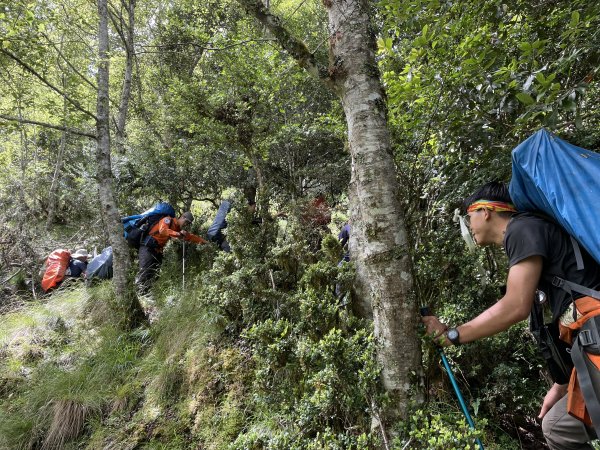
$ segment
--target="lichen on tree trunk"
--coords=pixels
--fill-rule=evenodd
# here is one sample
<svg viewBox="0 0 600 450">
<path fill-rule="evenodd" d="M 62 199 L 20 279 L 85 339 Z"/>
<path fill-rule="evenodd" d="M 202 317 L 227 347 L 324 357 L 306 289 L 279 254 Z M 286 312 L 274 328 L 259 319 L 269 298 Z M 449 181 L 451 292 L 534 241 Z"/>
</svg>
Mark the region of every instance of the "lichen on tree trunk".
<svg viewBox="0 0 600 450">
<path fill-rule="evenodd" d="M 327 69 L 320 66 L 304 44 L 289 33 L 278 18 L 259 0 L 239 0 L 241 4 L 277 38 L 281 45 L 299 64 L 333 90 L 341 100 L 347 121 L 349 146 L 352 158 L 352 170 L 350 190 L 350 204 L 352 223 L 350 250 L 357 269 L 356 288 L 358 295 L 358 308 L 362 314 L 373 319 L 376 335 L 381 345 L 377 356 L 382 366 L 382 382 L 390 398 L 390 407 L 382 413 L 382 429 L 387 424 L 408 418 L 410 402 L 420 398 L 420 381 L 422 377 L 421 350 L 417 332 L 418 314 L 412 290 L 412 271 L 404 219 L 398 196 L 399 189 L 387 125 L 386 104 L 375 57 L 375 43 L 368 0 L 330 0 L 324 2 L 329 18 L 330 63 Z"/>
</svg>

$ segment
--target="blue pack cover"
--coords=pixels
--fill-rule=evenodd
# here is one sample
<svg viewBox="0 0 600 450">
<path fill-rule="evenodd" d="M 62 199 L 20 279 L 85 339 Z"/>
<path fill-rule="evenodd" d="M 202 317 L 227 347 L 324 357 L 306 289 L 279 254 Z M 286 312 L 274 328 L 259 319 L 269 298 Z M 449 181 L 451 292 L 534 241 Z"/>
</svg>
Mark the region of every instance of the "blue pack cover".
<svg viewBox="0 0 600 450">
<path fill-rule="evenodd" d="M 121 218 L 124 228 L 124 234 L 126 239 L 127 233 L 142 219 L 149 216 L 153 215 L 157 215 L 175 217 L 175 211 L 173 207 L 169 203 L 163 202 L 159 202 L 151 208 L 139 214 L 129 216 Z"/>
<path fill-rule="evenodd" d="M 94 278 L 105 279 L 113 278 L 112 277 L 113 272 L 112 267 L 113 254 L 111 245 L 103 250 L 101 254 L 97 256 L 88 264 L 86 273 L 86 277 L 89 281 Z"/>
<path fill-rule="evenodd" d="M 600 154 L 575 146 L 542 129 L 517 146 L 512 153 L 512 178 L 509 186 L 511 198 L 519 211 L 540 211 L 553 218 L 570 234 L 578 240 L 599 263 L 600 261 L 600 228 L 597 221 L 600 216 Z"/>
</svg>

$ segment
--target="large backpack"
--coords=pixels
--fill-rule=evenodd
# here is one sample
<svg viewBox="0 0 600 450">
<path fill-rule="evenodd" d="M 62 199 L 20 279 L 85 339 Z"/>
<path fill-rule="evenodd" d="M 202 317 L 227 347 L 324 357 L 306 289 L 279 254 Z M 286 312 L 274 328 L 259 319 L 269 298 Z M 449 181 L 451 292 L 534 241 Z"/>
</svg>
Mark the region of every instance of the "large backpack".
<svg viewBox="0 0 600 450">
<path fill-rule="evenodd" d="M 113 274 L 113 269 L 112 265 L 113 257 L 112 247 L 110 246 L 101 251 L 103 252 L 97 256 L 88 264 L 86 274 L 86 278 L 89 282 L 94 279 L 107 279 L 112 278 Z"/>
<path fill-rule="evenodd" d="M 600 263 L 600 228 L 597 223 L 600 216 L 600 154 L 570 144 L 542 129 L 515 148 L 512 154 L 512 177 L 509 189 L 511 198 L 519 211 L 542 212 L 563 227 L 571 236 L 578 269 L 584 268 L 578 243 L 584 246 L 593 258 Z M 585 302 L 578 306 L 579 316 L 572 324 L 566 326 L 570 331 L 560 339 L 571 340 L 571 358 L 576 370 L 576 376 L 570 379 L 567 408 L 570 414 L 595 427 L 596 433 L 600 434 L 600 306 L 594 299 L 600 301 L 600 292 L 554 276 L 552 284 L 558 288 L 583 294 L 591 299 L 579 299 Z"/>
<path fill-rule="evenodd" d="M 138 249 L 154 225 L 164 217 L 175 217 L 175 210 L 169 203 L 163 202 L 159 202 L 151 208 L 140 214 L 125 217 L 121 219 L 124 227 L 124 236 L 129 245 L 134 248 Z"/>
<path fill-rule="evenodd" d="M 512 153 L 512 177 L 509 188 L 511 199 L 519 211 L 542 212 L 557 222 L 588 251 L 593 258 L 600 263 L 600 228 L 597 221 L 600 216 L 600 154 L 572 145 L 545 130 L 541 129 L 516 147 Z"/>
<path fill-rule="evenodd" d="M 66 270 L 69 264 L 71 258 L 71 254 L 68 250 L 62 249 L 57 249 L 49 255 L 46 261 L 46 269 L 41 283 L 42 289 L 46 292 L 56 287 L 64 279 Z"/>
</svg>

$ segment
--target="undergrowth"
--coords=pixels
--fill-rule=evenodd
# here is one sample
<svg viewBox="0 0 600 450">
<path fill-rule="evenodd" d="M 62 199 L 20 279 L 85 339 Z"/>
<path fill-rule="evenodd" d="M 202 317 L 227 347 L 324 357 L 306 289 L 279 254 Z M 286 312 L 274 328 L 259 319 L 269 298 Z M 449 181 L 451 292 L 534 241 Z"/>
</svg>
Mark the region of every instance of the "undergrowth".
<svg viewBox="0 0 600 450">
<path fill-rule="evenodd" d="M 156 319 L 150 326 L 125 334 L 112 325 L 118 323 L 111 306 L 115 301 L 110 281 L 85 288 L 80 285 L 2 317 L 0 324 L 0 341 L 3 357 L 0 366 L 0 449 L 126 449 L 368 449 L 382 447 L 380 430 L 372 427 L 372 418 L 387 400 L 380 385 L 377 346 L 370 323 L 353 314 L 350 288 L 353 276 L 352 264 L 337 265 L 342 252 L 334 236 L 325 236 L 318 250 L 308 251 L 301 228 L 291 218 L 284 229 L 266 216 L 259 226 L 243 211 L 232 211 L 228 231 L 233 253 L 225 254 L 210 246 L 185 248 L 186 272 L 182 273 L 182 244 L 174 242 L 166 253 L 161 278 L 153 290 Z M 477 432 L 470 431 L 450 397 L 441 395 L 429 404 L 416 406 L 412 420 L 398 426 L 392 448 L 431 449 L 472 448 L 475 435 L 493 443 L 491 449 L 515 448 L 511 436 L 493 431 L 479 415 Z M 493 402 L 496 394 L 485 386 L 477 390 L 486 402 Z M 500 381 L 506 376 L 500 370 L 496 375 Z"/>
</svg>

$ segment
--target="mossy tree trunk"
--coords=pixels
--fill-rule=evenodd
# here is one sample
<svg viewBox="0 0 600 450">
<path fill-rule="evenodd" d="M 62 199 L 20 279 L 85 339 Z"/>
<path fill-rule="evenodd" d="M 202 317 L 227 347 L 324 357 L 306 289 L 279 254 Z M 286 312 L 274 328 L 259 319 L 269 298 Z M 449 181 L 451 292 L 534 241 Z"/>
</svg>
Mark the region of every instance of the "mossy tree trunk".
<svg viewBox="0 0 600 450">
<path fill-rule="evenodd" d="M 391 399 L 390 408 L 382 412 L 380 424 L 385 431 L 386 425 L 408 418 L 410 401 L 419 398 L 419 382 L 422 373 L 420 344 L 417 332 L 418 314 L 412 290 L 412 273 L 404 219 L 398 197 L 399 189 L 387 125 L 386 103 L 375 57 L 375 39 L 371 22 L 369 1 L 363 0 L 328 0 L 324 2 L 329 14 L 330 56 L 329 68 L 319 65 L 315 57 L 302 42 L 290 34 L 279 18 L 271 13 L 261 0 L 239 0 L 241 4 L 275 36 L 286 51 L 306 70 L 334 90 L 341 100 L 347 121 L 349 146 L 352 158 L 350 201 L 352 222 L 351 253 L 357 268 L 356 288 L 362 314 L 373 319 L 376 335 L 382 344 L 378 356 L 382 366 L 382 382 Z"/>
</svg>

